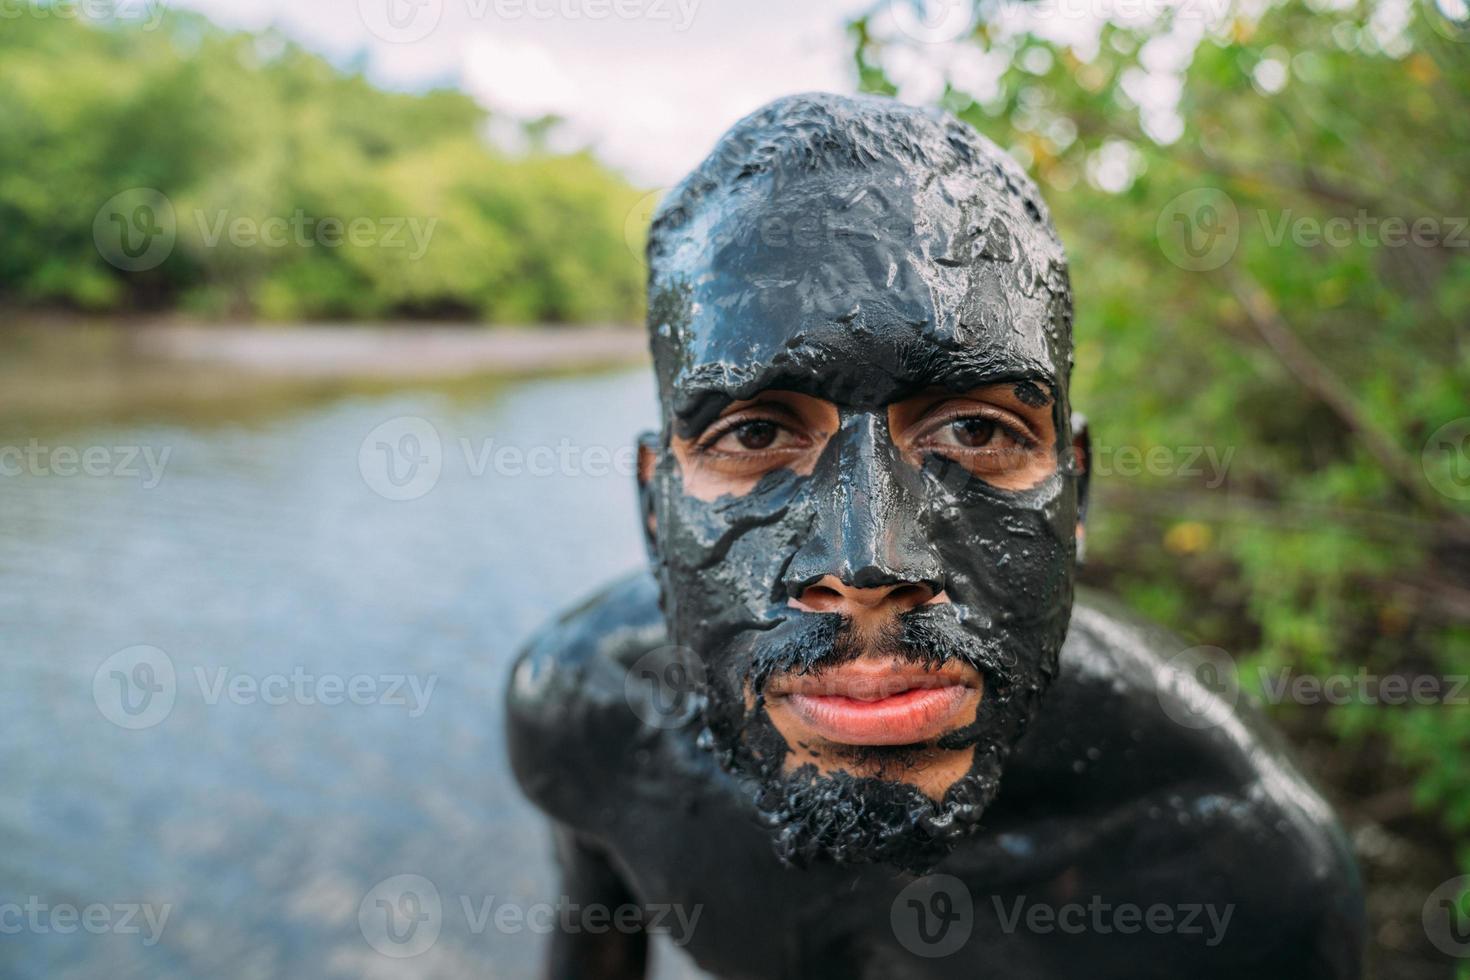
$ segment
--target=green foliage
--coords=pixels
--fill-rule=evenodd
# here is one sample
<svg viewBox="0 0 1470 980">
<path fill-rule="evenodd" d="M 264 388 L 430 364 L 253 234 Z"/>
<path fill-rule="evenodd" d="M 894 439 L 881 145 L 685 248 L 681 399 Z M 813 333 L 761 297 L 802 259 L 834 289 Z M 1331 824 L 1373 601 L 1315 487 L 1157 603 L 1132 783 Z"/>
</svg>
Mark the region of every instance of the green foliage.
<svg viewBox="0 0 1470 980">
<path fill-rule="evenodd" d="M 1001 30 L 995 5 L 982 3 L 974 32 L 947 51 L 884 35 L 877 16 L 851 25 L 859 75 L 867 90 L 903 93 L 904 78 L 886 65 L 962 65 L 981 51 L 1001 72 L 994 88 L 952 68 L 938 100 L 1015 154 L 1041 184 L 1071 255 L 1077 310 L 1074 404 L 1093 420 L 1093 444 L 1116 453 L 1095 460 L 1096 485 L 1088 574 L 1198 641 L 1231 650 L 1249 689 L 1262 669 L 1321 674 L 1465 675 L 1470 669 L 1470 504 L 1434 490 L 1420 455 L 1431 432 L 1470 415 L 1470 230 L 1470 35 L 1439 19 L 1432 4 L 1284 1 L 1228 8 L 1191 2 L 1144 25 L 1104 24 L 1095 46 L 1055 43 L 1049 20 L 1079 5 L 1045 4 L 1026 27 Z M 1470 831 L 1470 711 L 1463 703 L 1387 707 L 1361 700 L 1315 713 L 1287 703 L 1272 708 L 1286 722 L 1324 725 L 1319 734 L 1347 749 L 1376 741 L 1415 779 L 1414 800 L 1455 838 Z M 1238 217 L 1238 245 L 1222 261 L 1194 263 L 1182 244 L 1207 247 L 1206 220 L 1226 218 L 1225 196 Z M 1386 219 L 1428 220 L 1442 240 L 1394 245 L 1383 233 Z M 1223 481 L 1188 472 L 1186 454 L 1200 446 L 1233 453 Z M 1123 471 L 1122 448 L 1166 447 L 1177 467 Z M 1176 197 L 1212 187 L 1217 210 L 1179 209 Z M 1310 229 L 1340 218 L 1332 239 L 1314 242 Z"/>
<path fill-rule="evenodd" d="M 7 17 L 0 37 L 0 301 L 9 305 L 65 305 L 100 311 L 179 307 L 206 316 L 245 315 L 272 319 L 463 315 L 503 322 L 628 320 L 640 315 L 642 270 L 625 240 L 625 224 L 641 195 L 585 155 L 506 157 L 480 139 L 487 114 L 464 95 L 448 91 L 408 94 L 386 93 L 271 34 L 228 33 L 191 14 L 169 14 L 155 30 L 42 16 Z M 172 204 L 177 240 L 166 260 L 151 268 L 127 272 L 108 263 L 94 241 L 93 219 L 114 194 L 136 187 L 157 189 Z"/>
</svg>

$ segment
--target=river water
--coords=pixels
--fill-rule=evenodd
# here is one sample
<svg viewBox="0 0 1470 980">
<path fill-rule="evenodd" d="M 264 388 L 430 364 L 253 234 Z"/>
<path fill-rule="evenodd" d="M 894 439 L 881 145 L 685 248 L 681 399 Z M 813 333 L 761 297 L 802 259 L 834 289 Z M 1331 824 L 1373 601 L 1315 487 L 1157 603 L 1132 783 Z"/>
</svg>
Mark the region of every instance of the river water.
<svg viewBox="0 0 1470 980">
<path fill-rule="evenodd" d="M 0 435 L 0 641 L 6 673 L 0 696 L 8 743 L 0 762 L 0 976 L 28 978 L 531 977 L 542 960 L 545 916 L 531 910 L 558 895 L 544 825 L 519 795 L 504 758 L 502 697 L 510 658 L 540 622 L 600 582 L 643 561 L 628 456 L 634 435 L 654 420 L 652 385 L 646 371 L 357 393 L 206 414 L 153 409 L 130 421 L 68 416 Z M 371 933 L 385 893 L 409 923 L 424 904 L 402 905 L 401 881 L 429 882 L 440 903 L 416 941 L 398 947 Z M 686 975 L 676 956 L 662 956 L 662 977 Z"/>
</svg>

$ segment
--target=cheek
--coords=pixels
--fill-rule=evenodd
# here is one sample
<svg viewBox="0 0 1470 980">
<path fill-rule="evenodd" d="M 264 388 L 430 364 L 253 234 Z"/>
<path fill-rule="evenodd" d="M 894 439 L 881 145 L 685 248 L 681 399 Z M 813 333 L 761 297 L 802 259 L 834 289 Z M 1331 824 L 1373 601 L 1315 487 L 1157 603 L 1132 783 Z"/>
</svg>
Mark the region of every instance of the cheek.
<svg viewBox="0 0 1470 980">
<path fill-rule="evenodd" d="M 773 473 L 785 471 L 799 477 L 806 477 L 812 473 L 820 454 L 820 447 L 783 453 L 764 464 L 730 460 L 722 462 L 710 457 L 700 457 L 689 441 L 675 438 L 669 454 L 684 494 L 704 503 L 712 503 L 725 496 L 742 497 L 750 495 Z M 763 464 L 769 469 L 761 470 Z"/>
<path fill-rule="evenodd" d="M 710 504 L 724 495 L 743 496 L 749 494 L 761 479 L 759 474 L 735 475 L 721 472 L 707 463 L 702 464 L 695 454 L 692 443 L 676 438 L 670 452 L 683 493 L 696 500 Z"/>
<path fill-rule="evenodd" d="M 936 507 L 934 537 L 948 577 L 951 600 L 994 615 L 997 620 L 1029 620 L 1057 609 L 1069 595 L 1076 549 L 1074 493 L 1065 481 L 1054 480 L 1051 492 L 1030 493 L 1011 501 L 983 492 L 943 494 L 944 502 Z"/>
<path fill-rule="evenodd" d="M 797 549 L 804 529 L 810 526 L 810 511 L 800 496 L 804 480 L 788 470 L 766 475 L 745 496 L 723 495 L 710 502 L 686 492 L 676 468 L 657 477 L 658 536 L 660 559 L 666 573 L 667 586 L 683 597 L 685 610 L 712 620 L 725 620 L 741 609 L 765 609 L 772 604 L 775 584 L 785 564 Z"/>
</svg>

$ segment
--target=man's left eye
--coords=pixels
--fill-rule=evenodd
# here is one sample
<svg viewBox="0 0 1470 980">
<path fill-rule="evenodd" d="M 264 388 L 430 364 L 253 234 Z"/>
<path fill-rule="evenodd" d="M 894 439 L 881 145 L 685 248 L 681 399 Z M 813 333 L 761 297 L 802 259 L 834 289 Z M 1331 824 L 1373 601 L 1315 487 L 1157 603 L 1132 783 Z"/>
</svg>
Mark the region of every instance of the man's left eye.
<svg viewBox="0 0 1470 980">
<path fill-rule="evenodd" d="M 982 417 L 959 418 L 942 427 L 936 434 L 936 442 L 969 449 L 1010 449 L 1022 444 L 1016 435 L 994 419 Z"/>
<path fill-rule="evenodd" d="M 979 418 L 957 420 L 950 425 L 954 438 L 960 445 L 972 448 L 981 448 L 990 444 L 1000 431 L 999 426 L 992 420 Z"/>
</svg>

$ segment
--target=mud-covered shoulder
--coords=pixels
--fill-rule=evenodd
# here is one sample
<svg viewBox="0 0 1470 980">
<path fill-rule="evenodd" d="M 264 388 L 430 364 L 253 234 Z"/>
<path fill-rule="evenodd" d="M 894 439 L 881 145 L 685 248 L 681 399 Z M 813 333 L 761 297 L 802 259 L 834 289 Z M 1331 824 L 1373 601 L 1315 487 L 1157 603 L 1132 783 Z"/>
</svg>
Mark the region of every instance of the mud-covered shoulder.
<svg viewBox="0 0 1470 980">
<path fill-rule="evenodd" d="M 1196 830 L 1199 854 L 1222 853 L 1220 874 L 1238 878 L 1234 886 L 1244 895 L 1258 889 L 1253 908 L 1271 910 L 1278 932 L 1312 948 L 1314 962 L 1338 965 L 1322 975 L 1351 976 L 1351 954 L 1363 940 L 1362 886 L 1350 845 L 1330 806 L 1298 767 L 1287 744 L 1250 699 L 1252 685 L 1236 673 L 1229 653 L 1194 647 L 1171 632 L 1146 621 L 1108 597 L 1081 590 L 1077 598 L 1056 684 L 1045 700 L 1037 726 L 1028 735 L 1034 770 L 1045 777 L 1031 788 L 1055 807 L 1065 805 L 1073 785 L 1079 799 L 1109 799 L 1119 813 L 1132 813 L 1143 833 L 1154 820 L 1173 820 Z M 1253 877 L 1230 867 L 1243 854 L 1252 855 L 1264 871 Z M 1176 831 L 1170 840 L 1189 839 Z"/>
<path fill-rule="evenodd" d="M 513 770 L 524 793 L 550 816 L 574 826 L 603 794 L 617 793 L 634 744 L 647 733 L 627 694 L 628 671 L 641 655 L 664 644 L 665 630 L 655 583 L 649 574 L 641 571 L 615 581 L 538 632 L 516 658 L 507 690 L 507 740 Z"/>
<path fill-rule="evenodd" d="M 1168 774 L 1176 771 L 1164 763 L 1177 756 L 1179 773 L 1218 780 L 1227 785 L 1271 795 L 1287 808 L 1311 811 L 1313 817 L 1330 821 L 1332 813 L 1294 764 L 1289 747 L 1252 701 L 1252 685 L 1236 671 L 1235 658 L 1227 651 L 1191 645 L 1176 634 L 1141 617 L 1115 599 L 1089 590 L 1079 590 L 1067 641 L 1063 649 L 1058 683 L 1042 711 L 1059 716 L 1072 715 L 1084 705 L 1112 716 L 1111 730 L 1128 735 L 1131 742 L 1171 747 L 1171 751 L 1155 753 L 1153 760 Z"/>
</svg>

